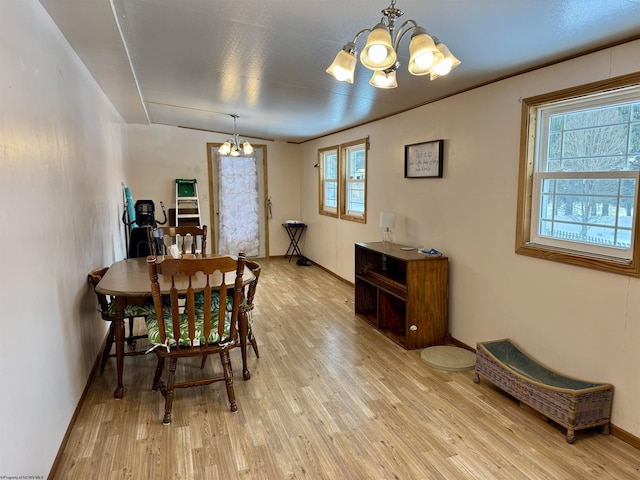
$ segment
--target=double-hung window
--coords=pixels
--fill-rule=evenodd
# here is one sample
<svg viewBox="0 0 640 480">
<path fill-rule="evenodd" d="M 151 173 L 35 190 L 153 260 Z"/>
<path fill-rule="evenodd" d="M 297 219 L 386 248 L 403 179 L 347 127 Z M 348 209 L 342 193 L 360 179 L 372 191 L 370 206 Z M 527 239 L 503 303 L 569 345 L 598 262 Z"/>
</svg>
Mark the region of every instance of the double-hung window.
<svg viewBox="0 0 640 480">
<path fill-rule="evenodd" d="M 338 177 L 339 167 L 338 156 L 339 150 L 339 146 L 332 146 L 324 149 L 320 149 L 318 153 L 319 181 L 319 193 L 320 197 L 319 206 L 319 213 L 325 215 L 338 217 L 338 187 L 339 181 Z"/>
<path fill-rule="evenodd" d="M 366 182 L 368 142 L 366 138 L 336 146 L 327 147 L 318 150 L 319 186 L 319 214 L 333 216 L 356 222 L 366 223 Z"/>
<path fill-rule="evenodd" d="M 629 275 L 640 276 L 640 250 L 637 239 L 638 223 L 638 196 L 640 165 L 640 73 L 524 100 L 516 251 L 523 254 Z"/>
<path fill-rule="evenodd" d="M 342 191 L 344 192 L 341 203 L 341 218 L 356 221 L 366 222 L 366 179 L 367 157 L 366 140 L 359 140 L 341 146 L 342 167 L 343 171 L 342 180 Z"/>
</svg>

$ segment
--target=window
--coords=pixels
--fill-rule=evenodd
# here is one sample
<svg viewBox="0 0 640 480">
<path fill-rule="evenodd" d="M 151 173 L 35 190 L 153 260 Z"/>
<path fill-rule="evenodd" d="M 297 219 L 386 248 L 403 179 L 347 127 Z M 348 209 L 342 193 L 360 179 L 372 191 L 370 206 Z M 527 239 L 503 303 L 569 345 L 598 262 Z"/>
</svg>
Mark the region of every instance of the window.
<svg viewBox="0 0 640 480">
<path fill-rule="evenodd" d="M 362 139 L 341 145 L 329 147 L 318 150 L 319 183 L 319 214 L 338 217 L 345 220 L 366 223 L 366 180 L 368 139 Z"/>
<path fill-rule="evenodd" d="M 635 238 L 638 226 L 637 208 L 640 167 L 640 73 L 523 100 L 523 111 L 516 248 L 516 253 L 640 277 L 640 245 Z"/>
<path fill-rule="evenodd" d="M 366 144 L 366 140 L 359 140 L 341 146 L 341 154 L 343 169 L 342 181 L 344 194 L 341 203 L 341 218 L 357 221 L 365 222 L 366 198 L 366 169 L 367 163 Z"/>
<path fill-rule="evenodd" d="M 338 211 L 338 146 L 334 146 L 323 149 L 320 149 L 318 153 L 319 181 L 319 193 L 320 197 L 319 204 L 319 213 L 325 215 L 338 217 Z"/>
</svg>

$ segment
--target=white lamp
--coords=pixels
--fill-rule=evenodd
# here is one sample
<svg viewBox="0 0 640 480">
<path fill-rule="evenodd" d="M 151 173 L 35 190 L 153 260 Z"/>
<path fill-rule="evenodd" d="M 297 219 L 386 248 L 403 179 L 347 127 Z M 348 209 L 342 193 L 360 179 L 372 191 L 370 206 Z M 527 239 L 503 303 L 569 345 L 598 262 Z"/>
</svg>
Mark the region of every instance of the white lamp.
<svg viewBox="0 0 640 480">
<path fill-rule="evenodd" d="M 392 230 L 395 224 L 395 213 L 382 211 L 380 214 L 380 226 L 383 230 L 382 243 L 386 245 L 393 243 Z"/>
</svg>

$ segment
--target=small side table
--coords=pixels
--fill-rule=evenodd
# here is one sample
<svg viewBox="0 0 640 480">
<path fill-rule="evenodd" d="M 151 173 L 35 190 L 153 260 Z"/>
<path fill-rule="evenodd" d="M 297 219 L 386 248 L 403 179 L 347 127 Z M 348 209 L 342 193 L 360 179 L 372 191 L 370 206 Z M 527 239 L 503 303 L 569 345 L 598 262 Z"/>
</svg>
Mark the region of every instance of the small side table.
<svg viewBox="0 0 640 480">
<path fill-rule="evenodd" d="M 285 256 L 290 261 L 294 254 L 298 256 L 299 258 L 303 256 L 300 249 L 298 244 L 303 233 L 307 226 L 306 224 L 302 223 L 283 223 L 282 225 L 285 229 L 290 239 L 290 243 Z"/>
</svg>

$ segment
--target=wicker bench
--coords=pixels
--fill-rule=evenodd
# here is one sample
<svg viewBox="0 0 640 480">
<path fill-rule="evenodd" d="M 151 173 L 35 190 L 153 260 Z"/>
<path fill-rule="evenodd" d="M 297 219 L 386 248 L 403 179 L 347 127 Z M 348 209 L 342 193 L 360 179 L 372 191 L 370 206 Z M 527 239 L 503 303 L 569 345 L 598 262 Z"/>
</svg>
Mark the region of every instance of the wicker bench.
<svg viewBox="0 0 640 480">
<path fill-rule="evenodd" d="M 553 371 L 539 364 L 524 353 L 509 339 L 488 342 L 479 342 L 477 346 L 476 367 L 474 382 L 478 384 L 482 376 L 523 403 L 567 429 L 567 442 L 571 444 L 575 442 L 575 430 L 600 426 L 603 434 L 609 434 L 613 389 L 613 385 L 609 384 L 587 382 L 568 377 Z"/>
</svg>

